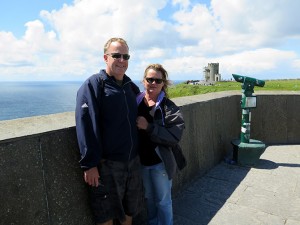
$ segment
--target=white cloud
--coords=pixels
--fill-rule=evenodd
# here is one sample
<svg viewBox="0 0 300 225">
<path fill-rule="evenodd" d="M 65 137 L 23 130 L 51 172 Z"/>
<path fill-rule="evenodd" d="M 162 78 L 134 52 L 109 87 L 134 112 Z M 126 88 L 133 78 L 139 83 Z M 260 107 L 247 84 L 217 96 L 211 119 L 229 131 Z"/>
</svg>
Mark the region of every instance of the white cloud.
<svg viewBox="0 0 300 225">
<path fill-rule="evenodd" d="M 23 40 L 33 52 L 41 52 L 46 51 L 53 52 L 57 50 L 57 45 L 56 36 L 55 32 L 51 31 L 47 32 L 45 31 L 44 26 L 42 22 L 38 20 L 34 20 L 36 21 L 31 21 L 26 23 L 25 25 L 27 29 L 23 38 Z"/>
<path fill-rule="evenodd" d="M 274 78 L 278 79 L 285 75 L 284 70 L 293 66 L 296 67 L 300 65 L 300 61 L 296 59 L 296 55 L 294 52 L 282 51 L 273 49 L 264 49 L 259 49 L 252 51 L 248 51 L 220 57 L 212 57 L 210 58 L 198 56 L 182 57 L 177 59 L 165 60 L 163 63 L 175 80 L 187 79 L 182 74 L 189 74 L 190 79 L 203 79 L 203 67 L 212 62 L 220 64 L 220 71 L 222 78 L 227 80 L 231 78 L 233 73 L 248 76 L 257 76 L 263 79 L 268 79 L 267 71 L 274 71 Z"/>
<path fill-rule="evenodd" d="M 297 59 L 292 62 L 292 66 L 300 71 L 300 59 Z"/>
<path fill-rule="evenodd" d="M 40 11 L 40 19 L 26 22 L 26 31 L 23 37 L 17 38 L 11 32 L 0 32 L 0 80 L 37 79 L 83 79 L 105 66 L 102 59 L 103 46 L 107 39 L 114 36 L 124 37 L 129 43 L 131 58 L 128 73 L 134 79 L 140 79 L 148 63 L 163 63 L 173 79 L 201 79 L 204 66 L 211 62 L 220 62 L 220 71 L 225 77 L 237 72 L 253 74 L 261 74 L 276 77 L 284 71 L 295 77 L 300 71 L 299 60 L 299 52 L 290 45 L 288 49 L 281 47 L 292 39 L 296 41 L 300 39 L 300 15 L 297 11 L 300 7 L 300 1 L 290 0 L 267 0 L 263 2 L 256 0 L 212 0 L 210 6 L 187 0 L 159 0 L 155 1 L 141 0 L 117 0 L 113 2 L 94 0 L 76 0 L 70 5 L 65 4 L 60 10 Z M 160 10 L 175 12 L 166 19 L 159 16 Z M 173 9 L 165 9 L 167 5 Z"/>
<path fill-rule="evenodd" d="M 214 23 L 214 18 L 206 7 L 206 6 L 198 4 L 198 5 L 194 6 L 191 11 L 183 10 L 179 11 L 174 14 L 174 18 L 178 23 L 179 24 L 175 26 L 177 31 L 179 32 L 182 38 L 189 38 L 195 40 L 197 40 L 202 39 L 207 37 L 211 37 L 216 33 L 216 29 Z"/>
<path fill-rule="evenodd" d="M 59 34 L 60 41 L 64 42 L 70 46 L 78 47 L 86 49 L 95 49 L 102 50 L 103 43 L 112 36 L 118 36 L 125 37 L 129 43 L 132 42 L 138 46 L 145 40 L 155 40 L 157 37 L 157 32 L 163 30 L 166 22 L 158 20 L 157 15 L 157 11 L 165 6 L 165 1 L 157 1 L 153 2 L 136 0 L 126 1 L 119 0 L 112 2 L 108 1 L 88 0 L 82 0 L 73 5 L 69 6 L 65 5 L 60 11 L 54 11 L 50 12 L 44 11 L 40 14 L 53 25 Z"/>
<path fill-rule="evenodd" d="M 150 59 L 161 58 L 165 56 L 165 51 L 163 49 L 159 48 L 151 48 L 147 50 L 146 50 L 144 54 L 142 54 L 144 59 Z"/>
<path fill-rule="evenodd" d="M 26 44 L 24 41 L 20 41 L 16 39 L 12 33 L 8 32 L 0 32 L 0 47 L 1 51 L 0 56 L 0 65 L 4 67 L 15 66 L 19 66 L 26 65 L 30 64 L 30 54 L 28 54 Z"/>
<path fill-rule="evenodd" d="M 243 44 L 251 48 L 256 47 L 261 47 L 266 45 L 275 46 L 281 43 L 287 38 L 295 35 L 295 31 L 299 36 L 300 25 L 294 22 L 299 21 L 300 16 L 297 10 L 300 6 L 300 2 L 292 0 L 283 1 L 279 0 L 267 0 L 263 2 L 259 0 L 245 0 L 241 1 L 235 0 L 236 1 L 222 0 L 212 0 L 212 9 L 215 17 L 218 21 L 220 25 L 220 30 L 233 37 L 237 37 L 241 36 L 241 40 L 247 40 L 249 41 Z"/>
<path fill-rule="evenodd" d="M 281 75 L 282 70 L 279 68 L 286 68 L 287 64 L 293 61 L 296 57 L 295 53 L 286 51 L 283 51 L 272 49 L 265 48 L 267 49 L 259 49 L 252 51 L 247 51 L 240 53 L 219 58 L 219 61 L 222 66 L 222 70 L 225 74 L 223 75 L 230 75 L 234 73 L 251 76 L 253 75 L 257 76 L 258 75 L 265 79 L 268 77 L 264 74 L 270 70 L 279 72 L 275 76 Z"/>
<path fill-rule="evenodd" d="M 174 17 L 177 22 L 176 29 L 180 34 L 182 38 L 197 40 L 198 46 L 206 52 L 215 54 L 219 53 L 223 54 L 263 47 L 277 47 L 291 37 L 297 36 L 299 39 L 300 25 L 294 23 L 300 19 L 299 15 L 294 9 L 300 7 L 300 2 L 294 1 L 266 1 L 262 2 L 257 0 L 232 1 L 226 0 L 212 0 L 210 10 L 205 5 L 197 4 L 190 10 L 182 10 L 176 13 Z"/>
<path fill-rule="evenodd" d="M 174 5 L 178 5 L 182 8 L 185 9 L 189 7 L 190 5 L 190 1 L 188 0 L 172 0 L 172 4 Z"/>
</svg>

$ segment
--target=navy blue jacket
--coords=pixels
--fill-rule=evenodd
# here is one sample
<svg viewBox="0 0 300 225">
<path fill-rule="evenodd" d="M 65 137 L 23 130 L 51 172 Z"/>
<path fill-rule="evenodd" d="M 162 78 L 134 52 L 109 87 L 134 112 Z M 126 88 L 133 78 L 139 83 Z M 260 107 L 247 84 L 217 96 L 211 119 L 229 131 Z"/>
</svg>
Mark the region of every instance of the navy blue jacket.
<svg viewBox="0 0 300 225">
<path fill-rule="evenodd" d="M 97 166 L 101 159 L 106 159 L 125 162 L 130 160 L 137 156 L 137 145 L 138 141 L 136 124 L 137 112 L 136 94 L 133 87 L 137 88 L 137 92 L 139 92 L 138 88 L 131 80 L 128 76 L 124 75 L 123 80 L 123 86 L 119 86 L 115 81 L 114 77 L 108 76 L 104 70 L 101 70 L 100 73 L 93 75 L 87 79 L 79 89 L 77 93 L 76 108 L 75 112 L 77 137 L 81 156 L 80 164 L 82 169 L 88 169 Z"/>
</svg>

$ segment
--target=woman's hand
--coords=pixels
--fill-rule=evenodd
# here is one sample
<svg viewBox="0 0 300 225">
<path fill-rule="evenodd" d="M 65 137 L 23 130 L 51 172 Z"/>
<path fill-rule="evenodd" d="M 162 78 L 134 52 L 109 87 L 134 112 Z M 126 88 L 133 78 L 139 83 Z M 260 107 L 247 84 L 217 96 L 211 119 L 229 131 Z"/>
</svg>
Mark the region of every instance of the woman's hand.
<svg viewBox="0 0 300 225">
<path fill-rule="evenodd" d="M 140 129 L 146 130 L 148 126 L 148 122 L 143 116 L 139 116 L 138 118 L 137 116 L 136 124 L 137 122 L 137 127 Z"/>
</svg>

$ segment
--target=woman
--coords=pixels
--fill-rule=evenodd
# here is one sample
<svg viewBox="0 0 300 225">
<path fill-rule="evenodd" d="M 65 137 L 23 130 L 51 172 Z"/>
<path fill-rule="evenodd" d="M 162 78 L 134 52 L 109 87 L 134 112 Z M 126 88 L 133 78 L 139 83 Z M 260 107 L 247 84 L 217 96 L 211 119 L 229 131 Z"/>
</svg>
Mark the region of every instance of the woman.
<svg viewBox="0 0 300 225">
<path fill-rule="evenodd" d="M 139 140 L 140 142 L 139 153 L 142 165 L 143 175 L 143 181 L 145 189 L 145 195 L 147 204 L 148 220 L 148 225 L 173 225 L 172 201 L 171 194 L 172 180 L 177 170 L 177 166 L 171 147 L 180 141 L 184 127 L 184 123 L 182 115 L 179 108 L 167 96 L 167 89 L 170 84 L 167 71 L 159 64 L 151 64 L 145 69 L 143 81 L 145 91 L 138 95 L 137 99 L 138 107 L 137 127 L 139 128 Z"/>
</svg>

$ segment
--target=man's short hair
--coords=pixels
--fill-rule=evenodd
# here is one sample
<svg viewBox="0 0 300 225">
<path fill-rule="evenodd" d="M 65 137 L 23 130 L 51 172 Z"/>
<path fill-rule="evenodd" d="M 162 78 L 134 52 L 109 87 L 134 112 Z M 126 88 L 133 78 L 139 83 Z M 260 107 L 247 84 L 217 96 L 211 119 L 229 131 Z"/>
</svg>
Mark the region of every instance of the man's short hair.
<svg viewBox="0 0 300 225">
<path fill-rule="evenodd" d="M 119 42 L 126 45 L 129 51 L 129 48 L 126 41 L 122 38 L 118 38 L 114 37 L 115 38 L 110 38 L 106 43 L 104 46 L 104 53 L 108 52 L 107 51 L 107 50 L 113 41 L 114 42 Z"/>
</svg>

